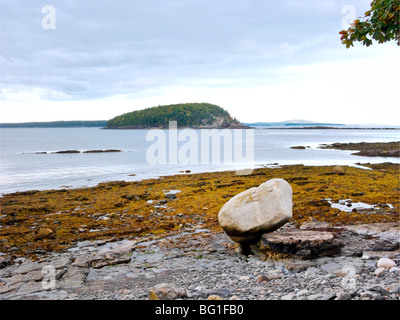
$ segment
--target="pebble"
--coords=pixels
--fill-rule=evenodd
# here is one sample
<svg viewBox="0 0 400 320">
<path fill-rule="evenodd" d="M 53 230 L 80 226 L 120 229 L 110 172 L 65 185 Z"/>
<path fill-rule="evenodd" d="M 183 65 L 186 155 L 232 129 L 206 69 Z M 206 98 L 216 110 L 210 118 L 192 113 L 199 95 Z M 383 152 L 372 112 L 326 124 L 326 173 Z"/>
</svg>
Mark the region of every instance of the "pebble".
<svg viewBox="0 0 400 320">
<path fill-rule="evenodd" d="M 382 258 L 378 260 L 377 264 L 377 268 L 391 268 L 396 266 L 396 264 L 392 259 L 386 258 Z"/>
<path fill-rule="evenodd" d="M 379 277 L 380 276 L 384 275 L 386 273 L 386 269 L 382 267 L 381 268 L 377 268 L 375 271 L 375 275 Z"/>
</svg>

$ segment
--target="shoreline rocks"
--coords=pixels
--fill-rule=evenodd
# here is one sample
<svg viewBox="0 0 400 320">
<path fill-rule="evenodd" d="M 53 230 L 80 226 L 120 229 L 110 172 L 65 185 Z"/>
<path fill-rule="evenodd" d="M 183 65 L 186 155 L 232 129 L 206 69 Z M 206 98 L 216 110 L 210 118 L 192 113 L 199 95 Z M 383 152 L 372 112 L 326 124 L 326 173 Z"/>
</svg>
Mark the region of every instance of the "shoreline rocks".
<svg viewBox="0 0 400 320">
<path fill-rule="evenodd" d="M 335 235 L 331 232 L 323 231 L 297 230 L 293 230 L 289 231 L 275 231 L 277 232 L 263 234 L 259 243 L 258 247 L 261 252 L 267 255 L 269 252 L 280 253 L 291 256 L 297 257 L 301 259 L 309 259 L 326 256 L 332 256 L 340 254 L 341 252 L 342 243 L 336 239 Z"/>
<path fill-rule="evenodd" d="M 339 143 L 339 142 L 328 145 L 320 145 L 320 148 L 325 149 L 350 150 L 353 151 L 358 151 L 351 154 L 354 155 L 370 157 L 400 157 L 400 141 L 395 142 L 377 142 L 369 143 L 365 142 L 355 143 Z"/>
<path fill-rule="evenodd" d="M 256 253 L 246 256 L 235 253 L 234 242 L 224 233 L 199 232 L 182 232 L 181 234 L 149 241 L 136 242 L 127 240 L 114 242 L 96 241 L 86 241 L 78 243 L 77 247 L 61 253 L 49 253 L 38 261 L 34 261 L 20 257 L 4 264 L 0 270 L 0 299 L 113 300 L 183 299 L 198 300 L 212 299 L 235 300 L 351 300 L 396 300 L 400 299 L 399 276 L 400 249 L 389 252 L 391 261 L 381 260 L 376 253 L 371 254 L 369 241 L 373 241 L 369 235 L 346 230 L 346 226 L 342 226 L 335 236 L 347 239 L 348 250 L 363 250 L 362 257 L 343 254 L 319 257 L 308 260 L 293 257 L 285 259 L 264 259 Z M 385 261 L 390 263 L 385 266 L 397 265 L 378 276 L 375 273 L 376 267 Z M 274 233 L 293 232 L 299 229 L 287 225 L 281 230 Z M 99 268 L 93 264 L 104 260 L 108 264 Z M 115 254 L 125 259 L 118 264 L 114 262 Z M 388 231 L 391 227 L 389 223 L 385 229 L 382 223 L 379 228 Z M 385 237 L 378 232 L 375 238 Z M 387 252 L 379 252 L 383 256 L 388 256 Z M 51 275 L 55 281 L 52 287 Z"/>
</svg>

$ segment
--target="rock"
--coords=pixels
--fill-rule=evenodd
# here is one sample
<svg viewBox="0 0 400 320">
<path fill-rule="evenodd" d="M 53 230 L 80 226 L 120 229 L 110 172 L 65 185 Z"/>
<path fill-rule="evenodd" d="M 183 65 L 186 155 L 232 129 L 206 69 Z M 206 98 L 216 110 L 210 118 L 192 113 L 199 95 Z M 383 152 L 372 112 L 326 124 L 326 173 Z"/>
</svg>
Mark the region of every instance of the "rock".
<svg viewBox="0 0 400 320">
<path fill-rule="evenodd" d="M 289 148 L 296 149 L 306 149 L 306 147 L 304 146 L 293 146 Z"/>
<path fill-rule="evenodd" d="M 64 276 L 61 285 L 62 288 L 76 288 L 81 286 L 85 283 L 86 277 L 89 272 L 89 270 L 88 269 L 75 266 L 71 266 L 68 270 L 66 274 Z"/>
<path fill-rule="evenodd" d="M 396 263 L 392 260 L 388 258 L 382 258 L 378 260 L 377 264 L 377 268 L 391 268 L 396 266 Z"/>
<path fill-rule="evenodd" d="M 54 154 L 69 154 L 76 153 L 80 153 L 80 151 L 76 150 L 61 150 L 63 151 L 51 152 Z"/>
<path fill-rule="evenodd" d="M 398 284 L 391 284 L 393 285 L 388 286 L 387 290 L 389 293 L 400 294 L 400 285 Z"/>
<path fill-rule="evenodd" d="M 52 230 L 49 228 L 41 228 L 37 230 L 35 235 L 34 238 L 36 240 L 44 239 L 49 238 L 51 238 L 53 235 L 53 230 Z"/>
<path fill-rule="evenodd" d="M 315 266 L 315 263 L 310 262 L 306 261 L 301 261 L 291 261 L 287 262 L 285 266 L 286 270 L 294 273 L 298 273 L 309 269 L 310 268 Z"/>
<path fill-rule="evenodd" d="M 270 251 L 277 252 L 304 259 L 308 259 L 325 256 L 332 256 L 340 254 L 342 245 L 334 236 L 334 234 L 330 232 L 319 232 L 313 231 L 294 230 L 290 231 L 278 231 L 262 235 L 261 239 L 259 243 L 259 248 L 261 252 Z"/>
<path fill-rule="evenodd" d="M 289 221 L 292 216 L 292 189 L 289 183 L 282 179 L 272 179 L 256 187 L 249 189 L 231 198 L 221 209 L 218 215 L 218 219 L 221 226 L 224 230 L 235 242 L 244 243 L 257 241 L 263 233 L 271 232 L 277 229 Z"/>
<path fill-rule="evenodd" d="M 350 300 L 352 299 L 352 295 L 348 293 L 341 293 L 337 296 L 336 300 Z"/>
<path fill-rule="evenodd" d="M 259 275 L 258 277 L 257 275 L 256 282 L 256 283 L 260 283 L 269 281 L 269 278 L 263 275 Z"/>
<path fill-rule="evenodd" d="M 128 263 L 132 260 L 129 256 L 114 252 L 109 252 L 111 253 L 106 253 L 102 259 L 96 260 L 92 262 L 92 267 L 97 268 L 102 268 L 109 265 L 113 265 L 125 263 Z"/>
<path fill-rule="evenodd" d="M 321 300 L 334 300 L 336 297 L 336 295 L 332 293 L 330 294 L 328 294 L 322 297 Z"/>
<path fill-rule="evenodd" d="M 4 268 L 9 265 L 11 264 L 12 258 L 11 256 L 5 256 L 1 257 L 0 255 L 0 269 Z"/>
<path fill-rule="evenodd" d="M 173 200 L 177 198 L 177 196 L 173 193 L 169 193 L 165 194 L 165 197 L 170 200 Z"/>
<path fill-rule="evenodd" d="M 368 291 L 372 291 L 377 292 L 381 294 L 386 294 L 389 292 L 381 285 L 374 285 L 372 286 L 367 288 Z"/>
<path fill-rule="evenodd" d="M 296 294 L 296 296 L 301 296 L 306 295 L 309 291 L 306 289 L 305 289 L 298 291 Z"/>
<path fill-rule="evenodd" d="M 321 269 L 326 272 L 330 273 L 335 274 L 342 271 L 342 266 L 335 262 L 328 262 L 330 263 L 325 263 L 325 264 L 321 266 Z"/>
<path fill-rule="evenodd" d="M 345 173 L 345 171 L 343 167 L 341 166 L 335 166 L 332 168 L 332 172 L 333 174 L 344 175 Z"/>
<path fill-rule="evenodd" d="M 211 295 L 206 299 L 209 300 L 223 300 L 220 296 L 216 295 Z"/>
<path fill-rule="evenodd" d="M 330 223 L 321 221 L 316 221 L 314 222 L 307 222 L 302 224 L 299 229 L 302 230 L 318 230 L 322 231 L 330 229 L 334 228 L 332 227 L 334 226 Z"/>
<path fill-rule="evenodd" d="M 292 300 L 297 296 L 294 294 L 288 294 L 283 296 L 279 299 L 284 300 Z"/>
<path fill-rule="evenodd" d="M 389 269 L 390 274 L 391 273 L 396 272 L 400 272 L 400 268 L 398 267 L 393 267 Z"/>
<path fill-rule="evenodd" d="M 172 300 L 178 298 L 182 298 L 187 297 L 187 294 L 185 289 L 180 289 L 176 287 L 172 284 L 164 283 L 162 283 L 157 285 L 150 289 L 149 295 L 149 299 L 152 300 Z"/>
<path fill-rule="evenodd" d="M 160 299 L 157 294 L 154 290 L 150 290 L 149 295 L 149 300 L 160 300 Z"/>
<path fill-rule="evenodd" d="M 241 281 L 245 280 L 249 280 L 251 278 L 248 276 L 243 276 L 239 277 L 239 280 Z"/>
<path fill-rule="evenodd" d="M 219 296 L 225 298 L 229 297 L 231 294 L 230 290 L 229 290 L 225 288 L 218 288 L 214 289 L 209 289 L 205 291 L 207 297 L 212 295 Z"/>
<path fill-rule="evenodd" d="M 393 251 L 399 248 L 399 243 L 394 243 L 390 241 L 388 241 L 381 239 L 379 239 L 375 241 L 371 249 L 373 251 Z"/>
<path fill-rule="evenodd" d="M 386 270 L 385 268 L 377 268 L 375 271 L 375 275 L 377 276 L 381 276 L 385 274 Z"/>
</svg>

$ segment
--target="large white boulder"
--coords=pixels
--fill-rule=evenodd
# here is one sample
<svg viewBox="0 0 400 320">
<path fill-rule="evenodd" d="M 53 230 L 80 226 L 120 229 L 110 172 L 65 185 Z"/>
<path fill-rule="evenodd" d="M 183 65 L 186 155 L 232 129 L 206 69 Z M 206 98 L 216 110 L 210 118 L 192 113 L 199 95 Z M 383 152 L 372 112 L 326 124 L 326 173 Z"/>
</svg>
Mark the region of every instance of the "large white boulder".
<svg viewBox="0 0 400 320">
<path fill-rule="evenodd" d="M 221 209 L 218 215 L 219 223 L 226 233 L 236 242 L 241 243 L 245 243 L 257 241 L 263 233 L 271 232 L 279 228 L 292 218 L 292 189 L 289 183 L 283 179 L 272 179 L 256 187 L 249 189 L 231 198 Z"/>
</svg>

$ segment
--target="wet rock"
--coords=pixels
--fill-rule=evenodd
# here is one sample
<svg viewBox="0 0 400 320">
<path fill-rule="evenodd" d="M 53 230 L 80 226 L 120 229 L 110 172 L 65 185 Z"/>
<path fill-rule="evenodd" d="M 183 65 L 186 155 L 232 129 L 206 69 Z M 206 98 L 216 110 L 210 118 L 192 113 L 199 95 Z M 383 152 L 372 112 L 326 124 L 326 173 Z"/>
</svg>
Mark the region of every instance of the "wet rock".
<svg viewBox="0 0 400 320">
<path fill-rule="evenodd" d="M 177 198 L 176 194 L 172 193 L 168 193 L 164 196 L 169 200 L 173 200 Z"/>
<path fill-rule="evenodd" d="M 81 152 L 84 153 L 109 153 L 118 152 L 122 152 L 122 150 L 114 149 L 108 149 L 106 150 L 88 150 Z"/>
<path fill-rule="evenodd" d="M 51 152 L 54 154 L 71 154 L 80 153 L 80 151 L 76 150 L 61 150 L 63 151 Z"/>
<path fill-rule="evenodd" d="M 218 219 L 221 226 L 224 230 L 235 242 L 244 243 L 257 241 L 263 233 L 274 231 L 289 221 L 292 216 L 292 189 L 288 182 L 282 179 L 272 179 L 256 187 L 249 189 L 231 198 L 221 209 L 218 215 Z"/>
<path fill-rule="evenodd" d="M 340 254 L 342 245 L 341 242 L 336 239 L 333 233 L 329 232 L 321 232 L 297 230 L 284 232 L 277 231 L 272 233 L 262 235 L 259 245 L 260 251 L 270 251 L 277 252 L 305 259 L 327 256 L 332 256 Z"/>
</svg>

